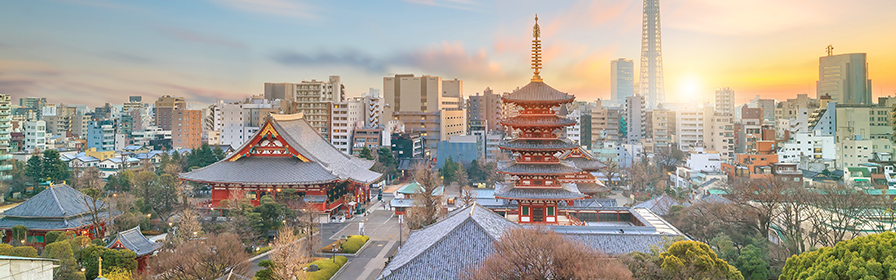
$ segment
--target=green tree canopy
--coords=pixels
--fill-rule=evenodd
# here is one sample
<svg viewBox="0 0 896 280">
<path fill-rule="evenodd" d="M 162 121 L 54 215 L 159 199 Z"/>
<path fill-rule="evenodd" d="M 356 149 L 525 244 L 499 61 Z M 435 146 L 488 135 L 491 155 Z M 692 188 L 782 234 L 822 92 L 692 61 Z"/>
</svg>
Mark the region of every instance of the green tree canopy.
<svg viewBox="0 0 896 280">
<path fill-rule="evenodd" d="M 687 240 L 673 243 L 665 252 L 659 254 L 659 264 L 663 271 L 672 279 L 744 279 L 741 273 L 734 267 L 730 265 L 725 261 L 717 257 L 716 253 L 705 243 Z"/>
<path fill-rule="evenodd" d="M 81 263 L 85 268 L 85 274 L 87 279 L 95 279 L 98 274 L 99 257 L 103 257 L 103 270 L 110 270 L 114 267 L 118 267 L 132 272 L 137 267 L 136 255 L 133 251 L 127 250 L 108 249 L 103 246 L 91 245 L 81 251 Z"/>
<path fill-rule="evenodd" d="M 801 253 L 788 258 L 779 279 L 783 280 L 800 279 L 895 279 L 896 277 L 896 233 L 890 232 L 879 233 L 840 242 L 833 247 L 823 247 L 819 250 Z"/>
<path fill-rule="evenodd" d="M 456 181 L 455 174 L 459 168 L 463 168 L 453 160 L 452 156 L 449 156 L 445 161 L 443 165 L 439 170 L 439 174 L 442 176 L 444 184 L 447 185 L 451 183 Z"/>
<path fill-rule="evenodd" d="M 365 145 L 359 154 L 359 157 L 362 158 L 370 160 L 374 160 L 375 158 L 373 155 L 371 150 L 366 146 Z"/>
</svg>

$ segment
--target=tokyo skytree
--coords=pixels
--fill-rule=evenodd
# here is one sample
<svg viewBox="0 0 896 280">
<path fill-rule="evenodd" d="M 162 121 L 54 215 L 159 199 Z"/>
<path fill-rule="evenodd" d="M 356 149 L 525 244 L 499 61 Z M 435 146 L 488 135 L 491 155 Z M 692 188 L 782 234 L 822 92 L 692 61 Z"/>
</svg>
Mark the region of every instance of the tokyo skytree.
<svg viewBox="0 0 896 280">
<path fill-rule="evenodd" d="M 665 103 L 662 51 L 660 20 L 659 0 L 643 0 L 642 40 L 641 49 L 639 91 L 639 95 L 646 97 L 647 106 L 650 110 L 658 108 L 658 104 Z"/>
</svg>

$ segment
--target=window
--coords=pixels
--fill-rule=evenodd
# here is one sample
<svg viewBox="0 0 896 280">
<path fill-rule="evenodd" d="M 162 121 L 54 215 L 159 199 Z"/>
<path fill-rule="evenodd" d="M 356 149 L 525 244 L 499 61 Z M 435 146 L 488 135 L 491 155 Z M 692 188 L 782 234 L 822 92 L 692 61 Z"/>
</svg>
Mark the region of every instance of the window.
<svg viewBox="0 0 896 280">
<path fill-rule="evenodd" d="M 522 215 L 526 216 L 529 215 L 529 207 L 525 206 L 523 207 L 522 208 Z"/>
<path fill-rule="evenodd" d="M 547 215 L 549 216 L 553 216 L 554 214 L 554 207 L 547 207 Z"/>
</svg>

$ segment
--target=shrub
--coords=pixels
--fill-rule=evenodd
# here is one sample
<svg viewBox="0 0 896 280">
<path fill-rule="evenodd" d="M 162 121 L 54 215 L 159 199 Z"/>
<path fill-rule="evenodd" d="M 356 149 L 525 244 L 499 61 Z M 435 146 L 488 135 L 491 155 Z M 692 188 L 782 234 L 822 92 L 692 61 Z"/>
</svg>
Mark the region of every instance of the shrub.
<svg viewBox="0 0 896 280">
<path fill-rule="evenodd" d="M 350 235 L 346 241 L 342 243 L 341 247 L 344 253 L 348 253 L 353 254 L 357 252 L 369 239 L 369 236 L 355 235 Z"/>
<path fill-rule="evenodd" d="M 318 266 L 320 270 L 315 272 L 311 272 L 307 273 L 307 279 L 316 280 L 325 280 L 329 279 L 347 262 L 347 258 L 343 256 L 335 256 L 335 262 L 333 258 L 321 259 L 311 263 L 309 266 L 313 264 Z"/>
<path fill-rule="evenodd" d="M 63 232 L 61 231 L 51 231 L 47 232 L 44 238 L 45 245 L 46 244 L 50 244 L 56 241 L 58 238 Z"/>
</svg>

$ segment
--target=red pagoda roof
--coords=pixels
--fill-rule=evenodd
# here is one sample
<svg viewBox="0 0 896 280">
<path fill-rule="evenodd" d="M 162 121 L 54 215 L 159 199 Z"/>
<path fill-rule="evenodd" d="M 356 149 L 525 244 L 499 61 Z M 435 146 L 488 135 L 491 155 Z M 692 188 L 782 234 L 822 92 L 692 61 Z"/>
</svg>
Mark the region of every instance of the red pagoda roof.
<svg viewBox="0 0 896 280">
<path fill-rule="evenodd" d="M 576 121 L 571 119 L 559 117 L 555 115 L 546 116 L 544 115 L 520 115 L 510 118 L 506 118 L 501 121 L 502 124 L 517 127 L 558 127 L 575 125 Z"/>
<path fill-rule="evenodd" d="M 566 103 L 574 101 L 574 96 L 557 90 L 543 82 L 539 81 L 533 81 L 525 86 L 508 94 L 505 94 L 502 98 L 505 102 L 520 103 Z"/>
</svg>

